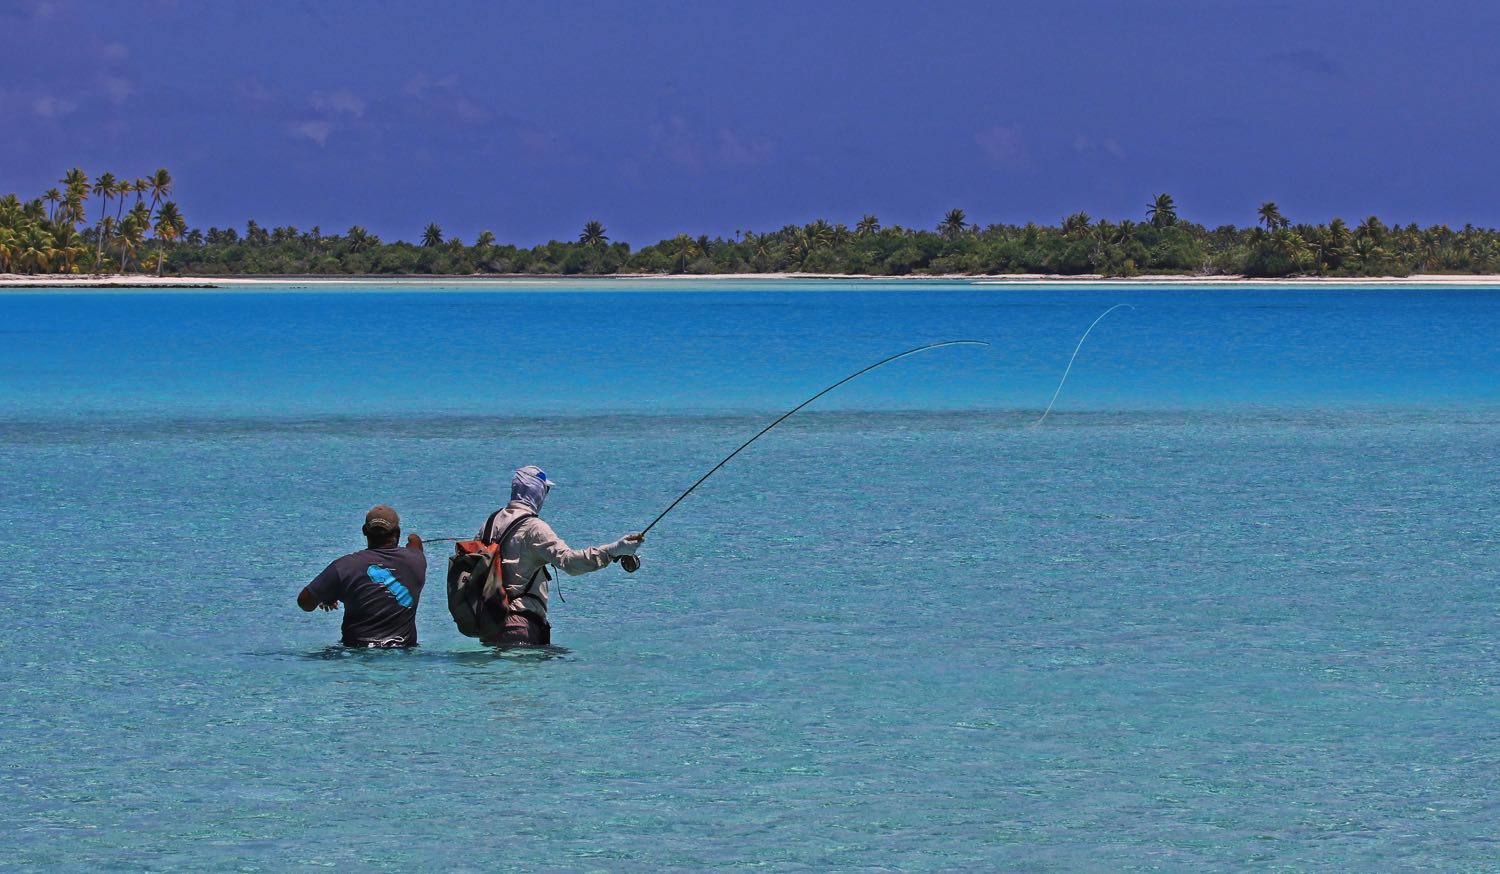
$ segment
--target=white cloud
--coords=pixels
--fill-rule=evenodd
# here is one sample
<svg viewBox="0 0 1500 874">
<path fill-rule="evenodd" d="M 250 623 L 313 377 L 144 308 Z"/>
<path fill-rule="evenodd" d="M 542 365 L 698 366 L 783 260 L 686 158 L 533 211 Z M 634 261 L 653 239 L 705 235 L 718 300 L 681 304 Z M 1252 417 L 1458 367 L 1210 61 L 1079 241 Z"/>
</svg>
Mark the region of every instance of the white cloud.
<svg viewBox="0 0 1500 874">
<path fill-rule="evenodd" d="M 116 76 L 104 75 L 100 77 L 100 87 L 111 102 L 117 106 L 124 102 L 135 90 L 132 82 L 125 78 Z"/>
<path fill-rule="evenodd" d="M 747 167 L 765 164 L 774 154 L 774 144 L 765 138 L 745 136 L 729 127 L 721 127 L 712 132 L 701 129 L 682 116 L 674 113 L 664 121 L 650 125 L 647 130 L 651 141 L 650 153 L 690 172 L 701 172 L 710 167 Z"/>
<path fill-rule="evenodd" d="M 435 91 L 450 91 L 457 87 L 458 81 L 457 76 L 451 75 L 438 79 L 423 73 L 419 73 L 405 84 L 404 92 L 409 96 L 419 98 L 425 98 Z"/>
<path fill-rule="evenodd" d="M 733 129 L 721 128 L 718 132 L 718 156 L 725 164 L 741 166 L 752 166 L 765 163 L 771 156 L 774 150 L 771 142 L 763 138 L 756 138 L 746 142 Z"/>
<path fill-rule="evenodd" d="M 687 121 L 681 115 L 673 115 L 664 123 L 651 124 L 648 130 L 654 151 L 663 156 L 674 165 L 693 171 L 700 171 L 703 166 L 703 158 L 695 137 L 689 129 Z"/>
<path fill-rule="evenodd" d="M 1007 166 L 1020 166 L 1026 164 L 1026 153 L 1024 141 L 1019 128 L 1015 126 L 993 125 L 974 134 L 974 141 L 981 151 L 990 161 Z"/>
<path fill-rule="evenodd" d="M 310 97 L 310 104 L 316 109 L 336 114 L 342 113 L 358 118 L 363 116 L 366 106 L 365 101 L 348 89 L 340 89 L 329 92 L 314 92 Z"/>
<path fill-rule="evenodd" d="M 1075 151 L 1081 154 L 1086 154 L 1101 151 L 1117 159 L 1124 159 L 1125 151 L 1113 137 L 1106 137 L 1096 142 L 1091 138 L 1083 134 L 1079 134 L 1075 137 L 1074 146 Z"/>
<path fill-rule="evenodd" d="M 403 90 L 406 95 L 424 104 L 428 112 L 449 117 L 468 124 L 480 124 L 493 120 L 496 114 L 487 106 L 471 98 L 461 85 L 459 77 L 452 74 L 437 79 L 424 73 L 417 75 L 408 81 Z"/>
<path fill-rule="evenodd" d="M 330 122 L 319 120 L 310 120 L 292 124 L 289 129 L 292 136 L 303 137 L 315 143 L 321 147 L 325 145 L 332 130 Z"/>
<path fill-rule="evenodd" d="M 258 78 L 251 77 L 237 81 L 234 85 L 234 91 L 237 96 L 248 103 L 263 105 L 275 102 L 276 94 Z"/>
<path fill-rule="evenodd" d="M 29 6 L 33 20 L 41 20 L 50 18 L 62 11 L 64 4 L 58 0 L 32 0 L 28 3 L 23 2 L 23 6 Z"/>
<path fill-rule="evenodd" d="M 33 109 L 36 114 L 45 118 L 53 119 L 63 117 L 77 110 L 78 106 L 76 102 L 70 99 L 51 95 L 45 95 L 34 99 L 33 104 Z"/>
</svg>

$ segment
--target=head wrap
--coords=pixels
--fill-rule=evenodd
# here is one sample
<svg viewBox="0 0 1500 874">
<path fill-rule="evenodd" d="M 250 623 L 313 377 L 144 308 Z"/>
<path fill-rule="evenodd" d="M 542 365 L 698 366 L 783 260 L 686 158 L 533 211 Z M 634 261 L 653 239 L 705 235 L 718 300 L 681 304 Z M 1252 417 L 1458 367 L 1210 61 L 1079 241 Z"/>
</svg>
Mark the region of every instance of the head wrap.
<svg viewBox="0 0 1500 874">
<path fill-rule="evenodd" d="M 551 484 L 543 470 L 537 466 L 531 465 L 517 470 L 513 476 L 511 488 L 511 501 L 518 501 L 526 505 L 535 513 L 539 513 Z"/>
</svg>

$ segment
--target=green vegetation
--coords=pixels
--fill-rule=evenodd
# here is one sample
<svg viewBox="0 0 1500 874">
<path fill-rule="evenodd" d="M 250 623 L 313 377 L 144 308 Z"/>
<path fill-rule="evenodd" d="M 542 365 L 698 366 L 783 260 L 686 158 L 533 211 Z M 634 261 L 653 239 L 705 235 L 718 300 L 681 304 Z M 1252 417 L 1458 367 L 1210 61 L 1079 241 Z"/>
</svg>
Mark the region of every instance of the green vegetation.
<svg viewBox="0 0 1500 874">
<path fill-rule="evenodd" d="M 853 229 L 821 219 L 764 233 L 737 231 L 732 238 L 681 235 L 638 249 L 611 239 L 601 221 L 588 221 L 575 241 L 555 241 L 527 248 L 501 243 L 486 229 L 469 246 L 429 222 L 416 243 L 385 242 L 357 225 L 340 235 L 290 227 L 264 228 L 252 220 L 243 229 L 188 229 L 176 204 L 168 199 L 174 183 L 168 170 L 131 181 L 106 173 L 92 180 L 75 167 L 39 198 L 22 203 L 14 194 L 0 198 L 0 270 L 27 273 L 99 273 L 146 269 L 183 275 L 418 274 L 599 274 L 808 272 L 874 275 L 1027 273 L 1128 275 L 1151 274 L 1286 276 L 1378 276 L 1423 273 L 1500 273 L 1500 233 L 1492 229 L 1387 225 L 1372 215 L 1351 229 L 1341 218 L 1324 225 L 1292 224 L 1272 201 L 1259 206 L 1253 226 L 1208 228 L 1180 219 L 1174 198 L 1163 192 L 1144 205 L 1144 222 L 1097 220 L 1079 211 L 1056 225 L 974 225 L 962 209 L 950 209 L 932 231 L 884 225 L 873 215 L 861 216 Z M 92 195 L 100 205 L 93 225 L 86 224 L 86 200 Z"/>
<path fill-rule="evenodd" d="M 64 189 L 51 188 L 40 198 L 22 203 L 14 193 L 0 198 L 0 270 L 24 273 L 126 272 L 131 266 L 152 267 L 161 276 L 174 242 L 189 233 L 176 203 L 166 199 L 175 184 L 168 170 L 160 169 L 146 179 L 118 180 L 108 172 L 91 181 L 81 168 L 72 168 L 59 180 Z M 85 202 L 91 195 L 99 199 L 99 214 L 95 225 L 79 228 L 87 223 Z M 155 234 L 156 247 L 147 247 L 147 236 Z M 117 200 L 114 216 L 109 215 L 110 199 Z M 128 212 L 124 209 L 131 193 L 136 197 Z"/>
</svg>

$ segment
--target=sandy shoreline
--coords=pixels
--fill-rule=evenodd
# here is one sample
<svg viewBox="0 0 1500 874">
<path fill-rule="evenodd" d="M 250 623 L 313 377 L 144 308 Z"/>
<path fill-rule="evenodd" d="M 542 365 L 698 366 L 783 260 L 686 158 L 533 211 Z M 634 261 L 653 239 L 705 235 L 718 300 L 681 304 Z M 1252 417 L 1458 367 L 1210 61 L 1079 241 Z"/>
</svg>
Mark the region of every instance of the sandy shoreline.
<svg viewBox="0 0 1500 874">
<path fill-rule="evenodd" d="M 764 274 L 616 274 L 600 276 L 532 275 L 467 275 L 463 276 L 393 275 L 244 277 L 240 276 L 60 275 L 0 274 L 0 289 L 219 289 L 288 286 L 308 287 L 377 285 L 384 287 L 443 285 L 477 287 L 498 287 L 571 283 L 594 284 L 712 282 L 740 282 L 796 280 L 866 283 L 896 283 L 961 282 L 990 287 L 1029 285 L 1144 286 L 1307 286 L 1330 285 L 1426 287 L 1438 286 L 1500 287 L 1500 275 L 1416 275 L 1405 277 L 1308 277 L 1269 279 L 1238 276 L 1142 276 L 1126 278 L 1091 275 L 1032 274 L 911 276 L 875 276 L 832 274 L 768 273 Z"/>
</svg>

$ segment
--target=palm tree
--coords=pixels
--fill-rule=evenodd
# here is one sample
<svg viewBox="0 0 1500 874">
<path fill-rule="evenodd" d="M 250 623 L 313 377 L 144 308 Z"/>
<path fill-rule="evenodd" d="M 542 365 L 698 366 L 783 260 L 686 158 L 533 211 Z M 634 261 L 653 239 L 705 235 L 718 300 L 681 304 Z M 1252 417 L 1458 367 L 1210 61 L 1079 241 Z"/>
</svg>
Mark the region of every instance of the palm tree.
<svg viewBox="0 0 1500 874">
<path fill-rule="evenodd" d="M 114 217 L 109 216 L 105 216 L 100 226 L 100 237 L 101 241 L 112 237 L 118 228 L 118 225 Z M 103 273 L 103 267 L 104 261 L 102 253 L 103 251 L 102 245 L 96 252 L 94 268 L 94 272 L 99 273 Z"/>
<path fill-rule="evenodd" d="M 1092 230 L 1092 219 L 1086 212 L 1079 212 L 1070 215 L 1063 220 L 1062 229 L 1064 236 L 1071 237 L 1078 237 L 1085 236 Z"/>
<path fill-rule="evenodd" d="M 56 213 L 53 222 L 54 226 L 66 224 L 76 229 L 77 223 L 83 220 L 83 202 L 82 198 L 75 189 L 70 189 L 68 193 L 64 196 L 61 208 Z"/>
<path fill-rule="evenodd" d="M 790 237 L 790 251 L 800 264 L 814 250 L 827 247 L 831 243 L 832 233 L 832 227 L 824 220 L 820 219 L 808 225 L 798 228 L 792 226 Z"/>
<path fill-rule="evenodd" d="M 60 191 L 54 187 L 47 190 L 43 196 L 43 200 L 48 203 L 50 207 L 48 215 L 49 222 L 54 221 L 56 210 L 56 205 L 62 201 L 62 196 Z"/>
<path fill-rule="evenodd" d="M 130 257 L 144 246 L 145 236 L 149 229 L 147 218 L 147 209 L 144 203 L 138 202 L 127 214 L 121 225 L 119 240 L 121 248 L 121 272 L 124 273 L 127 269 Z"/>
<path fill-rule="evenodd" d="M 1260 221 L 1265 227 L 1268 232 L 1288 227 L 1290 223 L 1280 212 L 1276 202 L 1264 202 L 1257 211 Z"/>
<path fill-rule="evenodd" d="M 1300 268 L 1312 252 L 1302 236 L 1289 228 L 1283 226 L 1277 228 L 1272 235 L 1272 244 L 1276 251 L 1288 260 L 1294 268 Z"/>
<path fill-rule="evenodd" d="M 121 245 L 122 255 L 120 269 L 121 273 L 128 272 L 130 258 L 144 248 L 146 231 L 143 210 L 133 210 L 126 217 L 122 226 L 118 239 Z"/>
<path fill-rule="evenodd" d="M 182 234 L 185 230 L 185 224 L 175 203 L 171 201 L 165 201 L 162 205 L 157 217 L 154 230 L 159 241 L 157 263 L 157 276 L 160 276 L 166 257 L 166 251 L 165 247 Z"/>
<path fill-rule="evenodd" d="M 146 180 L 148 189 L 152 196 L 147 215 L 148 226 L 158 203 L 171 193 L 173 185 L 173 180 L 168 170 L 160 168 Z"/>
<path fill-rule="evenodd" d="M 51 264 L 57 253 L 53 245 L 53 237 L 38 226 L 32 224 L 20 242 L 19 261 L 23 267 L 29 268 L 29 272 L 43 272 L 51 270 Z"/>
<path fill-rule="evenodd" d="M 430 223 L 423 232 L 422 243 L 422 247 L 435 247 L 441 244 L 443 240 L 443 234 L 440 226 L 435 223 Z"/>
<path fill-rule="evenodd" d="M 772 254 L 772 250 L 764 235 L 756 238 L 752 254 L 754 257 L 763 261 L 771 259 Z"/>
<path fill-rule="evenodd" d="M 1160 193 L 1148 207 L 1148 218 L 1151 225 L 1158 228 L 1167 227 L 1176 224 L 1178 219 L 1174 200 L 1168 193 Z"/>
<path fill-rule="evenodd" d="M 1339 217 L 1334 217 L 1328 226 L 1330 247 L 1334 249 L 1341 249 L 1349 244 L 1350 238 L 1350 233 L 1344 220 Z"/>
<path fill-rule="evenodd" d="M 1351 260 L 1363 270 L 1367 272 L 1387 256 L 1386 252 L 1379 246 L 1372 236 L 1356 236 L 1351 252 Z"/>
<path fill-rule="evenodd" d="M 606 235 L 604 226 L 598 220 L 590 220 L 585 225 L 580 235 L 579 242 L 587 246 L 596 247 L 607 243 L 609 239 Z"/>
<path fill-rule="evenodd" d="M 19 238 L 11 228 L 0 226 L 0 271 L 9 272 L 19 254 Z"/>
<path fill-rule="evenodd" d="M 363 227 L 356 225 L 350 227 L 345 236 L 347 252 L 358 253 L 367 250 L 373 245 L 374 240 Z"/>
<path fill-rule="evenodd" d="M 116 226 L 119 226 L 123 217 L 123 212 L 126 196 L 134 190 L 134 184 L 129 180 L 122 179 L 115 185 L 114 192 L 117 202 Z"/>
<path fill-rule="evenodd" d="M 84 220 L 83 202 L 88 195 L 90 189 L 88 175 L 80 168 L 75 167 L 69 170 L 61 180 L 67 191 L 65 195 L 63 215 L 62 219 L 76 225 Z"/>
<path fill-rule="evenodd" d="M 672 254 L 678 272 L 685 272 L 687 266 L 700 252 L 698 245 L 688 234 L 678 234 L 669 245 L 669 250 Z"/>
<path fill-rule="evenodd" d="M 88 184 L 88 178 L 82 168 L 74 167 L 67 171 L 64 176 L 59 181 L 66 187 L 74 187 Z"/>
<path fill-rule="evenodd" d="M 72 225 L 63 225 L 53 231 L 53 248 L 57 259 L 61 262 L 60 267 L 65 268 L 65 272 L 71 273 L 76 272 L 76 263 L 79 255 L 86 253 L 87 249 L 83 240 Z"/>
<path fill-rule="evenodd" d="M 1383 239 L 1387 230 L 1385 225 L 1374 215 L 1368 217 L 1355 229 L 1354 234 L 1355 239 L 1369 239 L 1378 245 Z"/>
<path fill-rule="evenodd" d="M 856 226 L 856 234 L 861 237 L 873 235 L 880 230 L 880 223 L 877 217 L 871 213 L 863 216 Z"/>
<path fill-rule="evenodd" d="M 80 168 L 75 167 L 69 170 L 61 180 L 65 188 L 65 198 L 73 198 L 80 202 L 87 197 L 90 189 L 89 180 L 85 172 Z"/>
<path fill-rule="evenodd" d="M 112 173 L 107 172 L 96 178 L 92 192 L 101 197 L 101 214 L 98 229 L 98 235 L 95 262 L 102 260 L 102 254 L 108 234 L 108 229 L 106 225 L 108 200 L 115 194 L 117 181 Z"/>
<path fill-rule="evenodd" d="M 476 239 L 475 244 L 476 248 L 488 249 L 494 245 L 496 239 L 494 233 L 488 230 L 482 230 Z"/>
<path fill-rule="evenodd" d="M 955 208 L 948 211 L 943 221 L 939 224 L 938 229 L 944 236 L 950 239 L 954 239 L 960 235 L 967 226 L 966 217 L 964 210 Z"/>
</svg>

